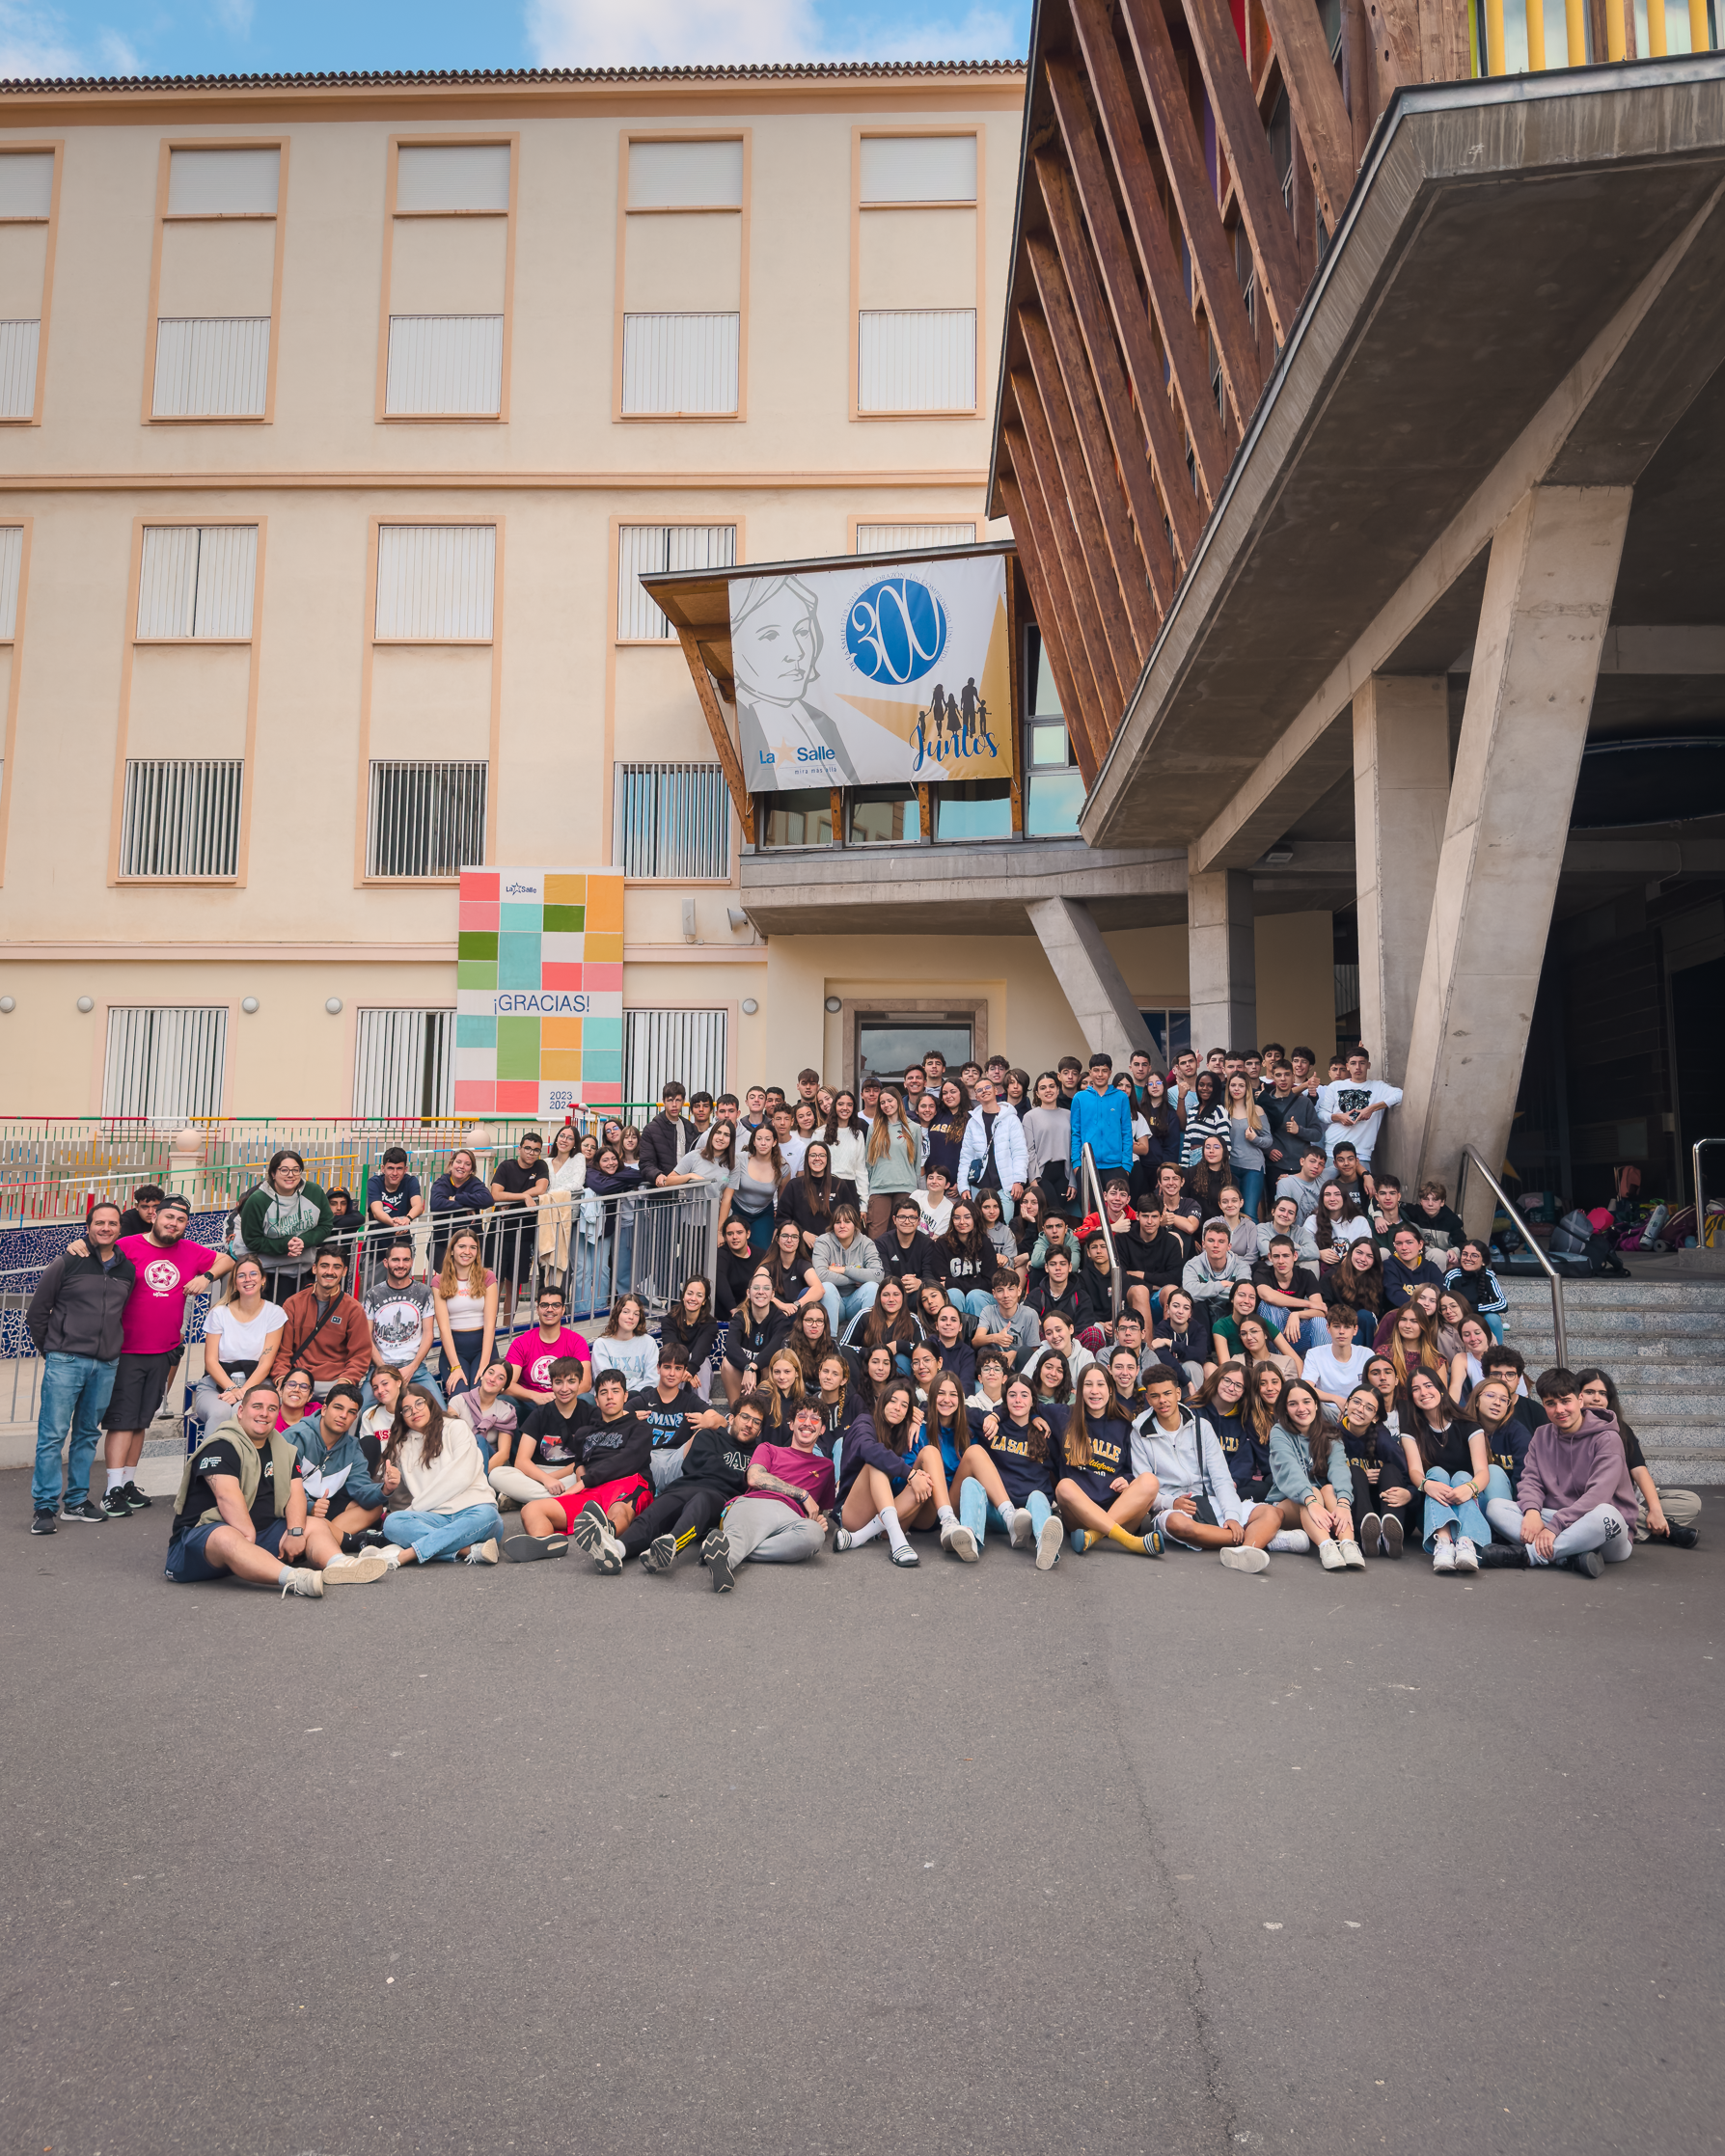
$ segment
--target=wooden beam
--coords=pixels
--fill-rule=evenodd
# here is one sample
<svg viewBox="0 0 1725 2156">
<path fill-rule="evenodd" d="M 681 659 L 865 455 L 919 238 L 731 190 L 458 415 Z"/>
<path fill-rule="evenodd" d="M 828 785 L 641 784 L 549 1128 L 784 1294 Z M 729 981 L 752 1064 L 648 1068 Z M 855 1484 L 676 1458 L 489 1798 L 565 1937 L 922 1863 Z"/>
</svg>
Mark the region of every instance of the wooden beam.
<svg viewBox="0 0 1725 2156">
<path fill-rule="evenodd" d="M 1106 316 L 1092 283 L 1087 293 L 1101 341 L 1093 347 L 1064 271 L 1064 259 L 1041 236 L 1027 240 L 1026 254 L 1044 308 L 1042 323 L 1021 316 L 1027 350 L 1033 337 L 1047 337 L 1068 394 L 1079 438 L 1123 592 L 1140 663 L 1173 596 L 1174 570 L 1160 502 L 1144 448 L 1143 434 L 1134 418 Z"/>
<path fill-rule="evenodd" d="M 1310 0 L 1262 0 L 1276 47 L 1294 119 L 1309 163 L 1319 206 L 1330 231 L 1334 231 L 1355 178 L 1352 124 L 1335 73 L 1320 14 Z"/>
<path fill-rule="evenodd" d="M 1186 19 L 1216 121 L 1219 140 L 1232 171 L 1256 266 L 1258 288 L 1276 339 L 1285 343 L 1303 293 L 1289 208 L 1282 195 L 1250 76 L 1234 27 L 1227 0 L 1185 0 Z"/>
<path fill-rule="evenodd" d="M 1062 599 L 1056 599 L 1056 584 L 1063 595 L 1062 574 L 1057 559 L 1051 561 L 1033 532 L 1027 500 L 1032 481 L 1021 490 L 1016 472 L 1002 472 L 1000 483 L 1018 544 L 1018 559 L 1025 575 L 1042 646 L 1052 671 L 1062 717 L 1066 720 L 1076 758 L 1079 753 L 1081 717 L 1079 676 L 1065 641 L 1074 626 Z M 1033 717 L 1027 707 L 1020 717 Z M 1064 634 L 1061 625 L 1061 614 L 1065 616 Z M 1087 735 L 1083 746 L 1088 756 Z"/>
<path fill-rule="evenodd" d="M 1021 310 L 1017 323 L 1030 363 L 1030 376 L 1013 376 L 1020 408 L 1047 495 L 1052 485 L 1037 438 L 1038 423 L 1045 429 L 1057 484 L 1065 497 L 1095 602 L 1096 612 L 1109 656 L 1117 699 L 1109 702 L 1109 727 L 1123 709 L 1149 644 L 1136 640 L 1117 563 L 1130 556 L 1130 533 L 1117 474 L 1105 510 L 1094 484 L 1045 323 Z"/>
<path fill-rule="evenodd" d="M 737 749 L 731 741 L 710 674 L 698 649 L 696 631 L 678 626 L 677 635 L 746 840 L 753 844 L 755 835 L 753 798 L 746 785 Z"/>
<path fill-rule="evenodd" d="M 1431 82 L 1465 79 L 1472 71 L 1466 0 L 1420 0 L 1417 11 L 1419 44 L 1419 80 Z"/>
<path fill-rule="evenodd" d="M 1207 353 L 1192 314 L 1185 279 L 1104 0 L 1071 0 L 1073 20 L 1098 113 L 1103 140 L 1109 149 L 1192 449 L 1198 481 L 1208 504 L 1214 506 L 1231 459 L 1211 389 Z"/>
<path fill-rule="evenodd" d="M 1205 521 L 1205 512 L 1192 487 L 1186 460 L 1186 439 L 1167 391 L 1164 367 L 1150 332 L 1149 319 L 1085 102 L 1081 76 L 1069 61 L 1050 61 L 1045 71 L 1068 157 L 1071 177 L 1123 358 L 1126 376 L 1149 443 L 1150 458 L 1182 561 L 1189 563 Z M 1051 206 L 1051 223 L 1065 259 L 1060 222 Z M 1221 453 L 1219 425 L 1216 448 Z"/>
<path fill-rule="evenodd" d="M 1255 407 L 1262 385 L 1262 367 L 1229 242 L 1193 118 L 1187 86 L 1159 0 L 1121 0 L 1121 8 L 1214 339 L 1242 428 Z"/>
<path fill-rule="evenodd" d="M 1012 459 L 1015 482 L 1003 496 L 1017 527 L 1014 499 L 1023 512 L 1030 546 L 1027 553 L 1021 541 L 1021 559 L 1035 565 L 1046 586 L 1038 596 L 1033 572 L 1031 588 L 1041 621 L 1044 606 L 1056 624 L 1058 641 L 1066 659 L 1073 692 L 1069 715 L 1074 747 L 1089 786 L 1102 761 L 1095 745 L 1109 740 L 1105 694 L 1088 643 L 1095 631 L 1086 629 L 1087 586 L 1067 518 L 1064 531 L 1047 502 L 1027 437 L 1020 429 L 1007 427 L 1002 437 Z"/>
</svg>

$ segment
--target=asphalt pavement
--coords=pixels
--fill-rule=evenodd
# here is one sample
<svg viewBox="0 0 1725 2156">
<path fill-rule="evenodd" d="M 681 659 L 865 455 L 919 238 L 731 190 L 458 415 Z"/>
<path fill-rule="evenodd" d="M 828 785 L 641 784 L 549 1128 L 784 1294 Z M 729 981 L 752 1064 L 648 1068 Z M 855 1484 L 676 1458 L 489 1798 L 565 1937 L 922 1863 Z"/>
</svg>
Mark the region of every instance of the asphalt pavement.
<svg viewBox="0 0 1725 2156">
<path fill-rule="evenodd" d="M 790 1569 L 750 1567 L 724 1598 L 690 1556 L 670 1578 L 599 1576 L 585 1560 L 403 1575 L 312 1601 L 162 1579 L 168 1509 L 32 1541 L 26 1475 L 0 1477 L 7 1835 L 0 1856 L 0 2146 L 48 2156 L 369 2156 L 369 2152 L 858 2151 L 1713 2150 L 1722 2144 L 1721 1721 L 1725 1573 L 1710 1512 L 1696 1552 L 1642 1550 L 1597 1582 L 1565 1573 L 1438 1578 L 1412 1557 L 1338 1576 L 1287 1557 L 1254 1579 L 1196 1556 L 1067 1555 L 1050 1575 L 995 1541 L 966 1569 L 919 1537 L 920 1569 L 894 1571 L 880 1545 Z"/>
</svg>

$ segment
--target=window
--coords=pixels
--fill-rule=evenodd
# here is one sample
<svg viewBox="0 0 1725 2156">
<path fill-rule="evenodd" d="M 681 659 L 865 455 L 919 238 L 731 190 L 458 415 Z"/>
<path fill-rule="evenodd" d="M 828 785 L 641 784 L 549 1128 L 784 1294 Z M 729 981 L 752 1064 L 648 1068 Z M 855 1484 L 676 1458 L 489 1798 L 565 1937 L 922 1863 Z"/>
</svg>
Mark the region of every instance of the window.
<svg viewBox="0 0 1725 2156">
<path fill-rule="evenodd" d="M 239 759 L 126 759 L 119 872 L 123 879 L 230 879 L 237 875 L 242 801 L 243 761 Z"/>
<path fill-rule="evenodd" d="M 1011 834 L 1011 781 L 1001 778 L 946 782 L 930 789 L 935 802 L 936 837 L 945 841 L 1010 838 Z"/>
<path fill-rule="evenodd" d="M 139 641 L 192 639 L 245 641 L 252 637 L 257 569 L 257 526 L 161 526 L 143 529 L 136 637 Z"/>
<path fill-rule="evenodd" d="M 983 289 L 979 133 L 975 129 L 945 134 L 878 134 L 854 131 L 854 281 L 857 312 L 853 351 L 853 410 L 856 417 L 975 412 L 977 406 L 977 319 Z"/>
<path fill-rule="evenodd" d="M 859 554 L 896 554 L 929 547 L 966 545 L 975 543 L 976 527 L 972 522 L 938 524 L 858 524 L 854 551 Z"/>
<path fill-rule="evenodd" d="M 620 418 L 733 418 L 742 416 L 743 339 L 747 285 L 744 234 L 749 178 L 749 137 L 622 138 L 616 304 L 622 322 L 621 368 L 616 408 Z"/>
<path fill-rule="evenodd" d="M 1075 836 L 1085 791 L 1081 774 L 1074 770 L 1069 739 L 1053 672 L 1041 636 L 1033 625 L 1027 629 L 1025 677 L 1027 714 L 1025 729 L 1026 809 L 1025 832 L 1027 837 Z"/>
<path fill-rule="evenodd" d="M 921 836 L 919 801 L 915 787 L 906 784 L 849 789 L 846 793 L 847 842 L 854 845 L 917 842 Z"/>
<path fill-rule="evenodd" d="M 870 1075 L 898 1087 L 908 1067 L 935 1049 L 944 1054 L 949 1069 L 955 1071 L 972 1056 L 974 1025 L 969 1016 L 936 1011 L 922 1016 L 913 1012 L 897 1016 L 886 1013 L 857 1015 L 858 1086 Z"/>
<path fill-rule="evenodd" d="M 740 314 L 732 313 L 629 314 L 624 320 L 622 400 L 623 416 L 732 416 L 738 411 Z"/>
<path fill-rule="evenodd" d="M 1165 1071 L 1185 1050 L 1191 1046 L 1190 1011 L 1183 1009 L 1169 1009 L 1140 1010 L 1141 1015 Z"/>
<path fill-rule="evenodd" d="M 0 643 L 11 644 L 15 637 L 21 573 L 23 530 L 21 526 L 0 526 Z"/>
<path fill-rule="evenodd" d="M 371 878 L 454 879 L 463 867 L 482 864 L 484 860 L 488 765 L 483 761 L 456 762 L 371 760 L 366 872 Z"/>
<path fill-rule="evenodd" d="M 625 1103 L 643 1105 L 660 1100 L 665 1083 L 674 1078 L 691 1094 L 703 1089 L 716 1095 L 726 1089 L 726 1011 L 713 1010 L 624 1010 L 623 1096 Z"/>
<path fill-rule="evenodd" d="M 618 529 L 618 577 L 616 636 L 618 641 L 673 641 L 673 633 L 666 616 L 640 585 L 640 576 L 672 570 L 732 566 L 736 558 L 736 527 L 732 525 L 696 525 L 657 526 L 624 525 Z"/>
<path fill-rule="evenodd" d="M 490 642 L 493 635 L 497 531 L 494 525 L 381 526 L 378 531 L 377 574 L 374 636 L 376 641 Z"/>
<path fill-rule="evenodd" d="M 356 1117 L 397 1121 L 447 1116 L 452 1112 L 452 1051 L 455 1030 L 453 1010 L 438 1009 L 360 1009 L 358 1022 L 352 1112 Z"/>
<path fill-rule="evenodd" d="M 51 149 L 0 151 L 0 422 L 30 424 L 38 419 L 41 370 L 42 318 L 50 287 L 54 238 L 53 215 L 56 152 Z"/>
<path fill-rule="evenodd" d="M 280 210 L 286 155 L 284 145 L 263 143 L 242 147 L 168 146 L 166 181 L 151 295 L 152 363 L 148 410 L 152 419 L 267 420 L 271 412 L 273 333 L 282 260 L 283 226 Z"/>
<path fill-rule="evenodd" d="M 225 1006 L 159 1007 L 114 1007 L 109 1010 L 101 1113 L 108 1118 L 137 1118 L 178 1126 L 190 1117 L 218 1117 L 222 1109 L 227 1011 Z"/>
<path fill-rule="evenodd" d="M 729 879 L 730 798 L 719 764 L 629 763 L 615 767 L 614 860 L 621 861 L 626 877 L 684 881 Z"/>
<path fill-rule="evenodd" d="M 976 315 L 974 310 L 863 311 L 859 316 L 858 368 L 858 409 L 864 413 L 929 413 L 972 411 L 976 404 Z"/>
<path fill-rule="evenodd" d="M 398 419 L 498 419 L 507 417 L 506 329 L 512 292 L 514 152 L 511 143 L 406 143 L 395 145 L 392 207 L 386 237 L 381 417 Z"/>
<path fill-rule="evenodd" d="M 831 790 L 805 789 L 756 794 L 753 798 L 759 845 L 767 848 L 824 846 L 834 843 Z"/>
</svg>

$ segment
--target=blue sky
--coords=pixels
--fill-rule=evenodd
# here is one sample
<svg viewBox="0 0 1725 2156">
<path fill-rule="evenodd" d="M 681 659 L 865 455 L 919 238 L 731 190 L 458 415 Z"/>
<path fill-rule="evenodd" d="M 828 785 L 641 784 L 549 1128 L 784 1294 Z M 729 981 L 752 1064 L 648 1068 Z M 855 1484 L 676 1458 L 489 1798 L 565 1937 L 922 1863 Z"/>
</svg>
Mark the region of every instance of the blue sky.
<svg viewBox="0 0 1725 2156">
<path fill-rule="evenodd" d="M 133 73 L 209 73 L 334 68 L 498 68 L 778 60 L 1010 58 L 1027 49 L 1030 0 L 883 0 L 871 11 L 843 0 L 509 0 L 494 9 L 436 0 L 378 0 L 357 7 L 326 0 L 0 0 L 0 76 Z"/>
</svg>

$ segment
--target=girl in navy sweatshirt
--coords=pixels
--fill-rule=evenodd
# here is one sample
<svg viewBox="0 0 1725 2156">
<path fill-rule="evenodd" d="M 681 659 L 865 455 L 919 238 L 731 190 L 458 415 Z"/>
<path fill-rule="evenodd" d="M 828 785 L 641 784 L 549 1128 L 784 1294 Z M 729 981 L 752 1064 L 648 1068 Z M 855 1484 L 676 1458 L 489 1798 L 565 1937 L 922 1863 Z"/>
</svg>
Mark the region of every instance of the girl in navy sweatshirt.
<svg viewBox="0 0 1725 2156">
<path fill-rule="evenodd" d="M 1057 1562 L 1065 1531 L 1054 1502 L 1067 1411 L 1050 1403 L 1039 1403 L 1029 1378 L 1015 1373 L 1005 1387 L 1000 1408 L 985 1413 L 972 1409 L 969 1416 L 972 1440 L 961 1463 L 957 1487 L 962 1520 L 980 1548 L 989 1520 L 1007 1531 L 1014 1548 L 1035 1542 L 1037 1569 L 1048 1570 Z"/>
<path fill-rule="evenodd" d="M 939 1445 L 923 1441 L 923 1415 L 911 1381 L 895 1378 L 883 1388 L 874 1413 L 859 1416 L 844 1435 L 839 1475 L 839 1503 L 833 1530 L 834 1550 L 850 1551 L 885 1532 L 894 1566 L 915 1568 L 919 1562 L 905 1534 L 907 1527 L 940 1528 L 941 1543 L 966 1561 L 974 1561 L 975 1544 L 953 1513 Z"/>
<path fill-rule="evenodd" d="M 1101 1363 L 1090 1363 L 1082 1374 L 1062 1442 L 1062 1464 L 1054 1494 L 1075 1554 L 1109 1540 L 1137 1554 L 1161 1554 L 1160 1539 L 1149 1524 L 1159 1486 L 1155 1473 L 1133 1476 L 1131 1457 L 1132 1427 L 1122 1408 L 1111 1378 Z"/>
</svg>

